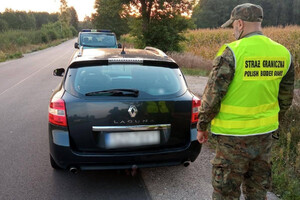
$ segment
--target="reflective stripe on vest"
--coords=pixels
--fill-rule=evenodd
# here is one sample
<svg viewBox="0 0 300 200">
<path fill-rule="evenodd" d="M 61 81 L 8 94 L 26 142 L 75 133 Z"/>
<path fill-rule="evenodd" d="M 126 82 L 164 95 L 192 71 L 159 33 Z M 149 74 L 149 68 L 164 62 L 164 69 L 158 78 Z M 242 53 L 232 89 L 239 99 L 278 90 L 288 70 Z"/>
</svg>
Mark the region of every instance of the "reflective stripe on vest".
<svg viewBox="0 0 300 200">
<path fill-rule="evenodd" d="M 262 35 L 255 35 L 224 45 L 218 52 L 217 56 L 220 56 L 227 46 L 232 51 L 235 58 L 235 74 L 226 94 L 221 103 L 220 111 L 212 121 L 211 126 L 211 131 L 215 134 L 238 136 L 244 136 L 268 133 L 278 129 L 278 114 L 279 110 L 278 99 L 279 85 L 282 78 L 286 73 L 291 63 L 291 57 L 289 51 L 283 46 Z"/>
</svg>

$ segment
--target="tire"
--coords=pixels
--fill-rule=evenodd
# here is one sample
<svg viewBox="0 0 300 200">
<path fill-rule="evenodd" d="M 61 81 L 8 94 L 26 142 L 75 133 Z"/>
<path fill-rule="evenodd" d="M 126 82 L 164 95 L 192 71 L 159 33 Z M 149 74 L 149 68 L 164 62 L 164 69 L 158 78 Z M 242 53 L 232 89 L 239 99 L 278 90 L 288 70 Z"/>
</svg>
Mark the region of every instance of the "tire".
<svg viewBox="0 0 300 200">
<path fill-rule="evenodd" d="M 62 169 L 62 168 L 58 166 L 56 162 L 54 160 L 52 156 L 50 154 L 50 162 L 53 169 Z"/>
</svg>

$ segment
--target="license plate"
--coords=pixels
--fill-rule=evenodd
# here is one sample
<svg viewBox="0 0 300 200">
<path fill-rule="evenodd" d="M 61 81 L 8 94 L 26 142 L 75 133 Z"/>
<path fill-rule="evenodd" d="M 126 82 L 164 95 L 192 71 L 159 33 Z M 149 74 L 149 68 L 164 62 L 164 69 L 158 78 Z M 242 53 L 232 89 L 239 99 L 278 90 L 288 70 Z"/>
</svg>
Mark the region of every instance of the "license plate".
<svg viewBox="0 0 300 200">
<path fill-rule="evenodd" d="M 160 143 L 160 132 L 158 131 L 137 131 L 133 132 L 120 132 L 106 133 L 105 138 L 106 148 L 114 148 L 129 147 L 140 146 L 158 144 Z"/>
</svg>

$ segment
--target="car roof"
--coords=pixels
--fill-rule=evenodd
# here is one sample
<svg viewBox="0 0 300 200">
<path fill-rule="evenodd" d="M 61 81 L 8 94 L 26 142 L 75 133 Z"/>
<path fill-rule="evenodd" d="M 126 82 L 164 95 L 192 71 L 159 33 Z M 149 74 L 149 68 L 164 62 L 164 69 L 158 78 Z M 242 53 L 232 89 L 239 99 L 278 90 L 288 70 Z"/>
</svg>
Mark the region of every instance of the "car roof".
<svg viewBox="0 0 300 200">
<path fill-rule="evenodd" d="M 96 63 L 97 61 L 107 63 L 145 63 L 153 62 L 168 63 L 174 66 L 172 67 L 179 68 L 175 61 L 160 50 L 152 47 L 147 47 L 144 49 L 126 49 L 124 50 L 119 48 L 117 49 L 110 48 L 84 49 L 80 49 L 71 62 L 69 66 L 79 65 L 83 62 L 91 62 Z"/>
<path fill-rule="evenodd" d="M 85 34 L 89 35 L 93 34 L 104 35 L 115 35 L 115 33 L 111 32 L 79 32 L 79 35 L 85 35 Z"/>
<path fill-rule="evenodd" d="M 82 33 L 114 33 L 110 30 L 104 29 L 83 29 L 79 32 Z"/>
</svg>

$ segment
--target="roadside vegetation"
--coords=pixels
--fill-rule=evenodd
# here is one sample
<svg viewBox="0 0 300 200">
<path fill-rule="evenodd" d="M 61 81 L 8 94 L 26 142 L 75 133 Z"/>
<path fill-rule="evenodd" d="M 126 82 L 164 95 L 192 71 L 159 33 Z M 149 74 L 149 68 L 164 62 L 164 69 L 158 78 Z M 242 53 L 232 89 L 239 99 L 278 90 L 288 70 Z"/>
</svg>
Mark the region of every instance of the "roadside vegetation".
<svg viewBox="0 0 300 200">
<path fill-rule="evenodd" d="M 10 9 L 6 9 L 4 13 L 0 13 L 0 62 L 2 62 L 10 59 L 22 57 L 24 53 L 27 53 L 39 50 L 52 46 L 57 45 L 62 42 L 77 35 L 78 21 L 77 13 L 73 7 L 69 8 L 65 0 L 61 0 L 61 4 L 60 13 L 51 14 L 43 12 L 36 12 L 14 11 Z"/>
<path fill-rule="evenodd" d="M 39 30 L 11 30 L 0 33 L 0 41 L 2 41 L 0 44 L 0 62 L 10 59 L 22 57 L 23 54 L 39 50 L 46 48 L 50 46 L 57 45 L 68 38 L 74 37 L 78 33 L 74 28 L 70 28 L 64 24 L 62 29 L 61 24 L 58 22 L 45 25 Z"/>
<path fill-rule="evenodd" d="M 180 44 L 183 45 L 184 52 L 187 53 L 198 56 L 205 60 L 213 60 L 220 47 L 224 44 L 234 41 L 235 39 L 233 36 L 231 29 L 200 29 L 188 31 L 185 35 L 186 40 Z M 287 26 L 285 27 L 269 27 L 263 28 L 263 33 L 275 41 L 287 47 L 293 56 L 295 66 L 296 74 L 296 79 L 299 80 L 300 78 L 300 26 Z M 194 68 L 202 68 L 202 66 L 191 66 Z M 203 67 L 207 69 L 207 66 Z M 183 66 L 188 66 L 187 64 Z"/>
</svg>

